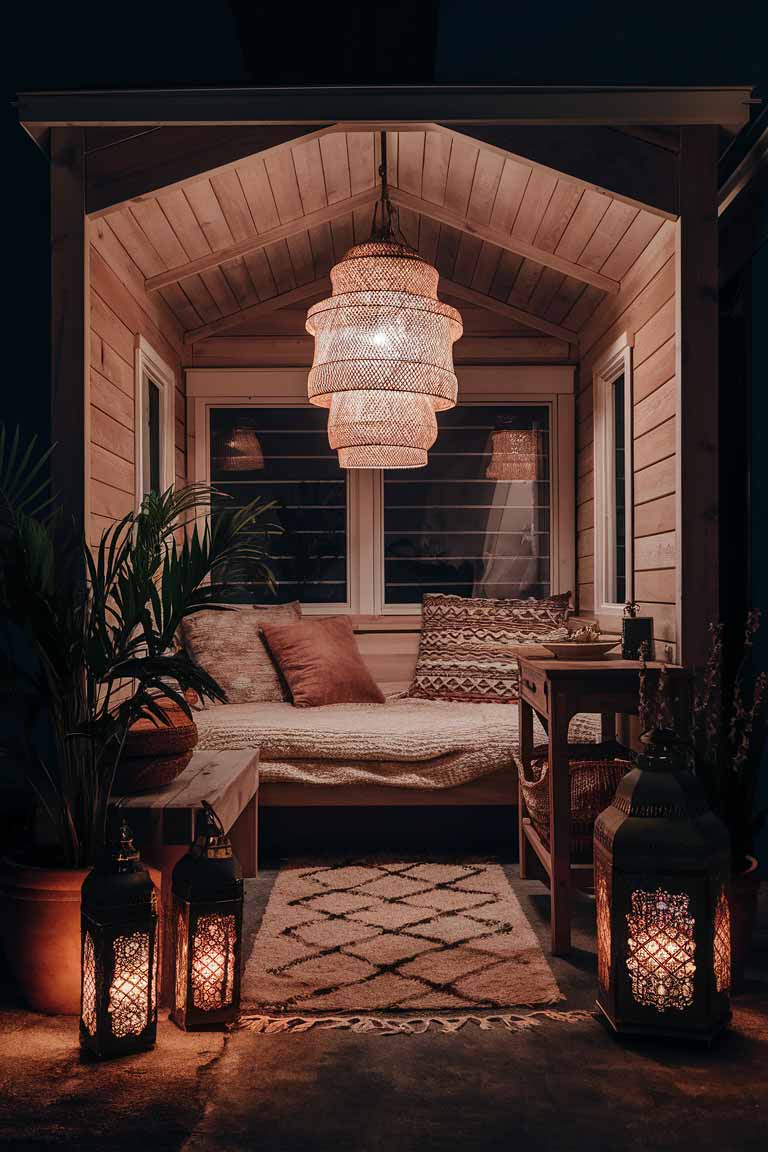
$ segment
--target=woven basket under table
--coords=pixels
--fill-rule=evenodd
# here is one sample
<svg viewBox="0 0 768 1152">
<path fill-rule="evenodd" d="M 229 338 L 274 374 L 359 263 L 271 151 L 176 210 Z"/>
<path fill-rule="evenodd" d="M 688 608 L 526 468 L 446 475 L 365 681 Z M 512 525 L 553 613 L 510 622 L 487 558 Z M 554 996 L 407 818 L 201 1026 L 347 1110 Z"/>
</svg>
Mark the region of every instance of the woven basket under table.
<svg viewBox="0 0 768 1152">
<path fill-rule="evenodd" d="M 606 742 L 602 744 L 569 745 L 571 803 L 570 858 L 572 863 L 591 863 L 593 854 L 593 835 L 595 818 L 611 803 L 620 780 L 631 766 L 624 748 L 615 742 Z M 521 789 L 528 814 L 535 829 L 545 845 L 549 848 L 549 797 L 547 745 L 534 747 L 531 765 L 527 772 L 520 772 Z"/>
</svg>

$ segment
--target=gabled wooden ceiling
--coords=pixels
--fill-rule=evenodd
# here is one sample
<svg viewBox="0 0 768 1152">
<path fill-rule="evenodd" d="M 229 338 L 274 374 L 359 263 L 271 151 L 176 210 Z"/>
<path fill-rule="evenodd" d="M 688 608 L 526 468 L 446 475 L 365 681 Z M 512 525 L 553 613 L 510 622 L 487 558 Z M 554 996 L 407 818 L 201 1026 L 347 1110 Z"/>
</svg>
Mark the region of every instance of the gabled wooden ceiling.
<svg viewBox="0 0 768 1152">
<path fill-rule="evenodd" d="M 378 186 L 379 136 L 375 131 L 327 128 L 150 195 L 124 202 L 99 222 L 113 232 L 145 278 L 147 291 L 159 293 L 177 316 L 188 343 L 257 323 L 276 309 L 308 303 L 328 292 L 328 271 L 353 243 L 368 239 Z M 404 235 L 441 272 L 441 296 L 498 314 L 514 328 L 523 327 L 572 342 L 606 294 L 618 291 L 621 279 L 664 222 L 664 215 L 446 128 L 430 125 L 419 129 L 388 132 L 389 181 Z"/>
</svg>

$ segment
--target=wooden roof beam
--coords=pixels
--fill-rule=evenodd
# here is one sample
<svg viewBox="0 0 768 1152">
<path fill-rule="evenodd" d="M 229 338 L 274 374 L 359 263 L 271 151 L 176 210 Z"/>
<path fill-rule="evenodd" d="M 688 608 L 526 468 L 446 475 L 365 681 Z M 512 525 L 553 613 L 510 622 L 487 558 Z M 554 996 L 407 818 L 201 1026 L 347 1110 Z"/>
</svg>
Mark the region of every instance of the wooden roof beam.
<svg viewBox="0 0 768 1152">
<path fill-rule="evenodd" d="M 578 339 L 577 333 L 534 314 L 458 283 L 440 276 L 441 290 L 447 295 L 453 296 L 498 314 L 506 318 L 526 325 L 561 340 L 574 344 Z"/>
<path fill-rule="evenodd" d="M 188 330 L 184 336 L 184 344 L 191 344 L 236 326 L 244 321 L 258 319 L 272 312 L 320 295 L 331 290 L 329 277 L 323 277 L 317 280 L 301 285 L 289 291 L 264 300 L 239 311 L 223 316 L 200 327 Z"/>
<path fill-rule="evenodd" d="M 146 279 L 145 284 L 147 291 L 156 291 L 200 273 L 227 263 L 264 248 L 274 243 L 333 220 L 374 202 L 380 195 L 379 189 L 375 187 L 315 211 L 223 249 L 211 253 Z"/>
<path fill-rule="evenodd" d="M 394 187 L 390 187 L 390 199 L 397 205 L 408 209 L 530 260 L 597 288 L 607 293 L 618 294 L 620 283 L 597 272 L 533 245 L 501 230 L 469 220 L 440 205 L 431 203 Z"/>
</svg>

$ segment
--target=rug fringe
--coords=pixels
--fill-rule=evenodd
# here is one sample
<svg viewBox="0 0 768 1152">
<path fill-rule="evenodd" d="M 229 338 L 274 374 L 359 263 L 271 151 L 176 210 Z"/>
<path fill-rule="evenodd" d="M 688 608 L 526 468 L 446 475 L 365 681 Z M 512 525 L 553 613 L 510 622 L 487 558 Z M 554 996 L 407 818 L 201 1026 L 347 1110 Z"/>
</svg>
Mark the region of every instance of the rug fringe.
<svg viewBox="0 0 768 1152">
<path fill-rule="evenodd" d="M 594 1019 L 594 1012 L 587 1010 L 556 1010 L 549 1007 L 522 1013 L 497 1013 L 485 1015 L 472 1014 L 407 1017 L 381 1016 L 272 1016 L 255 1013 L 244 1013 L 234 1027 L 262 1034 L 301 1033 L 316 1028 L 328 1030 L 347 1030 L 354 1033 L 379 1036 L 426 1033 L 433 1026 L 444 1034 L 456 1034 L 468 1023 L 486 1031 L 500 1026 L 510 1031 L 521 1031 L 538 1027 L 545 1021 L 573 1024 Z"/>
</svg>

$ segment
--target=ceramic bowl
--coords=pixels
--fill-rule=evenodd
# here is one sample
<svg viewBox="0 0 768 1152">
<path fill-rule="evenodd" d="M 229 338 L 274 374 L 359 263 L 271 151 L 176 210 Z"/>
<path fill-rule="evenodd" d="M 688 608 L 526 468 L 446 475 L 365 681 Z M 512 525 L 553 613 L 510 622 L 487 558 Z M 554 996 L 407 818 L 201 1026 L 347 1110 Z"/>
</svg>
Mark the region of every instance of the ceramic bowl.
<svg viewBox="0 0 768 1152">
<path fill-rule="evenodd" d="M 618 639 L 592 642 L 566 641 L 548 643 L 541 645 L 558 659 L 571 660 L 593 660 L 602 658 L 619 644 Z"/>
</svg>

